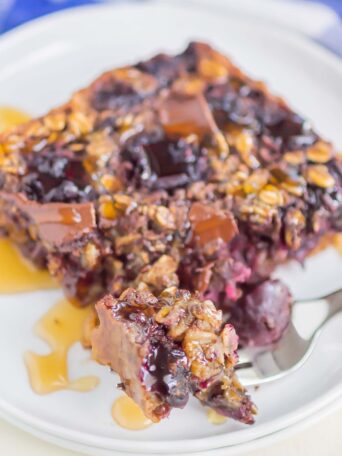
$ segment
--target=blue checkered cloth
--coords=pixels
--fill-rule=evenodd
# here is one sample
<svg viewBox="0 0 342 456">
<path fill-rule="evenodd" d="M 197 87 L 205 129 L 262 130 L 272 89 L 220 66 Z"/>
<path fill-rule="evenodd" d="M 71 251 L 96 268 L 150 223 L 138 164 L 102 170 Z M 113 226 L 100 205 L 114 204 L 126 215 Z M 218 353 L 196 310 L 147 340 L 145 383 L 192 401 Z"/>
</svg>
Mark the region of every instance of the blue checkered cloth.
<svg viewBox="0 0 342 456">
<path fill-rule="evenodd" d="M 86 4 L 94 4 L 109 1 L 120 1 L 118 0 L 0 0 L 0 33 L 11 29 L 19 25 L 37 17 L 52 13 L 56 11 Z M 322 4 L 332 9 L 338 14 L 341 19 L 340 21 L 337 20 L 328 27 L 320 36 L 315 39 L 323 45 L 342 57 L 342 0 L 296 0 L 299 1 L 314 2 Z"/>
</svg>

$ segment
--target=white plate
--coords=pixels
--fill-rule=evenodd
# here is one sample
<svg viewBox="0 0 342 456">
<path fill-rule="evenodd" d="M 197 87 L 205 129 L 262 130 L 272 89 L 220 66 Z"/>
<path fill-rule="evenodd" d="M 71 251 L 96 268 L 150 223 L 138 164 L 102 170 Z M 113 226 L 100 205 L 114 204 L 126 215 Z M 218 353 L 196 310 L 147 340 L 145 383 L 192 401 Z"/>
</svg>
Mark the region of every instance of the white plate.
<svg viewBox="0 0 342 456">
<path fill-rule="evenodd" d="M 43 113 L 49 108 L 66 100 L 72 91 L 88 83 L 104 69 L 146 57 L 159 50 L 178 51 L 192 38 L 207 40 L 229 55 L 252 75 L 268 82 L 272 88 L 288 99 L 295 109 L 311 118 L 319 130 L 342 147 L 341 117 L 342 64 L 333 56 L 305 39 L 278 28 L 266 27 L 256 19 L 231 15 L 217 15 L 213 12 L 158 4 L 133 5 L 109 7 L 84 8 L 59 14 L 40 20 L 8 34 L 0 40 L 0 105 L 12 105 L 37 115 Z M 247 443 L 273 434 L 320 412 L 322 408 L 334 402 L 342 394 L 342 345 L 341 341 L 342 319 L 338 317 L 326 328 L 319 345 L 309 361 L 301 370 L 286 379 L 252 392 L 260 411 L 255 426 L 249 427 L 231 421 L 219 427 L 209 423 L 202 408 L 193 400 L 184 411 L 174 411 L 170 419 L 143 431 L 133 432 L 122 429 L 113 423 L 110 416 L 110 405 L 119 392 L 115 391 L 116 378 L 89 360 L 89 354 L 76 345 L 71 353 L 71 375 L 95 374 L 101 376 L 101 385 L 93 392 L 84 394 L 66 391 L 38 397 L 30 389 L 22 357 L 27 348 L 46 352 L 46 346 L 32 334 L 32 326 L 57 298 L 60 292 L 38 292 L 30 294 L 0 297 L 0 414 L 12 422 L 46 439 L 93 454 L 111 454 L 115 451 L 173 454 L 216 449 L 234 445 L 230 452 L 246 447 Z M 289 265 L 279 273 L 290 283 L 297 297 L 312 296 L 341 286 L 342 260 L 334 250 L 327 250 L 309 261 L 305 273 L 296 265 Z"/>
</svg>

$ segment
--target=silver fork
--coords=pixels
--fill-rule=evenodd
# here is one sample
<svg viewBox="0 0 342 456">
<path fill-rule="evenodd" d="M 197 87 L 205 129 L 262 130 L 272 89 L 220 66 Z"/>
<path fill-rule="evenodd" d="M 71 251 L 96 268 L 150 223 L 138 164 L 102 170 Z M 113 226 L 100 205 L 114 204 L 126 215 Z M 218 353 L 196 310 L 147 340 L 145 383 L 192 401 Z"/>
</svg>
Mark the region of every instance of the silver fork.
<svg viewBox="0 0 342 456">
<path fill-rule="evenodd" d="M 283 337 L 278 343 L 271 346 L 260 348 L 248 348 L 239 350 L 239 364 L 236 366 L 239 379 L 243 385 L 248 386 L 258 385 L 277 380 L 286 376 L 292 373 L 301 367 L 307 360 L 313 351 L 314 347 L 325 324 L 333 317 L 342 310 L 342 289 L 323 297 L 315 300 L 296 301 L 293 306 L 293 311 L 299 310 L 301 306 L 306 306 L 310 304 L 317 306 L 325 306 L 325 315 L 320 323 L 314 327 L 309 337 L 305 338 L 300 335 L 293 318 Z"/>
</svg>

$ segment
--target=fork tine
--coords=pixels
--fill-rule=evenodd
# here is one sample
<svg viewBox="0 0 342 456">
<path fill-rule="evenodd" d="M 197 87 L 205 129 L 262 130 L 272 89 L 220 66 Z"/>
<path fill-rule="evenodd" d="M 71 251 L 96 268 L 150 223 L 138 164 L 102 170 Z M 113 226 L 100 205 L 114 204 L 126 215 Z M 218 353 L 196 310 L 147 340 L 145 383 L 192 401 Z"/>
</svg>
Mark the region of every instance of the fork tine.
<svg viewBox="0 0 342 456">
<path fill-rule="evenodd" d="M 290 322 L 286 332 L 281 340 L 275 348 L 270 352 L 274 361 L 278 367 L 282 371 L 287 370 L 291 368 L 299 362 L 303 357 L 307 351 L 309 344 L 309 342 L 301 337 L 293 323 L 294 322 Z"/>
<path fill-rule="evenodd" d="M 240 381 L 246 387 L 258 385 L 262 380 L 260 377 L 260 373 L 254 368 L 253 364 L 253 360 L 258 349 L 253 349 L 245 348 L 238 351 L 239 357 L 239 361 L 235 368 Z"/>
<path fill-rule="evenodd" d="M 243 367 L 239 368 L 237 373 L 239 380 L 243 386 L 248 387 L 252 386 L 256 386 L 263 382 L 258 373 L 254 368 L 253 366 L 249 367 Z"/>
<path fill-rule="evenodd" d="M 289 325 L 285 334 L 279 343 L 272 346 L 257 349 L 241 350 L 241 361 L 237 364 L 239 380 L 246 386 L 250 386 L 269 382 L 284 376 L 295 365 L 303 358 L 309 343 L 300 337 L 292 321 Z"/>
<path fill-rule="evenodd" d="M 282 338 L 278 343 L 271 346 L 260 348 L 251 348 L 239 350 L 239 362 L 236 367 L 240 381 L 246 386 L 258 385 L 279 379 L 293 372 L 303 365 L 311 354 L 313 350 L 315 338 L 326 322 L 339 312 L 342 312 L 342 290 L 339 290 L 318 300 L 296 301 L 296 305 L 304 305 L 309 302 L 313 303 L 316 301 L 325 303 L 328 309 L 327 314 L 324 319 L 316 329 L 310 338 L 305 339 L 299 334 L 292 319 L 285 333 Z"/>
<path fill-rule="evenodd" d="M 239 360 L 237 366 L 243 365 L 245 364 L 252 363 L 253 359 L 253 357 L 251 351 L 248 349 L 244 348 L 238 350 L 238 354 Z"/>
</svg>

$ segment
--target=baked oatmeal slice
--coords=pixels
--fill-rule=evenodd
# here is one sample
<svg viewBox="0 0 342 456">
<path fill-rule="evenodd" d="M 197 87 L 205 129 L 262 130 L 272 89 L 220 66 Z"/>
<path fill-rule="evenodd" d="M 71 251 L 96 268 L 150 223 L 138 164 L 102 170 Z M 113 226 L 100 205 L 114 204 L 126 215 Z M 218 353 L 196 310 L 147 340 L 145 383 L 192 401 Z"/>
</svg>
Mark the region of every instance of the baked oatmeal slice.
<svg viewBox="0 0 342 456">
<path fill-rule="evenodd" d="M 121 386 L 128 395 L 133 398 L 151 420 L 156 422 L 167 416 L 173 407 L 184 408 L 191 393 L 200 400 L 202 404 L 211 407 L 221 414 L 248 424 L 253 423 L 256 409 L 235 375 L 234 368 L 237 361 L 237 349 L 238 339 L 232 325 L 222 325 L 222 314 L 210 300 L 201 300 L 197 294 L 171 287 L 166 289 L 157 297 L 148 291 L 128 289 L 117 299 L 110 295 L 105 296 L 96 306 L 100 325 L 93 331 L 92 338 L 93 357 L 97 362 L 107 365 L 121 377 Z"/>
<path fill-rule="evenodd" d="M 109 71 L 97 79 L 87 88 L 76 93 L 69 102 L 44 116 L 0 136 L 0 225 L 3 232 L 16 242 L 27 256 L 41 266 L 48 265 L 50 272 L 60 280 L 68 297 L 86 306 L 111 291 L 117 297 L 128 287 L 137 287 L 141 281 L 157 294 L 165 287 L 176 286 L 198 292 L 226 311 L 242 302 L 248 289 L 266 281 L 276 266 L 290 258 L 302 261 L 327 233 L 342 231 L 342 162 L 330 143 L 321 138 L 304 118 L 293 112 L 281 98 L 273 96 L 264 84 L 251 79 L 233 65 L 231 61 L 205 43 L 191 43 L 185 51 L 175 56 L 159 55 L 147 61 Z M 274 321 L 274 325 L 283 330 L 284 322 Z M 61 217 L 58 207 L 68 215 Z M 281 331 L 270 331 L 278 337 Z"/>
</svg>

